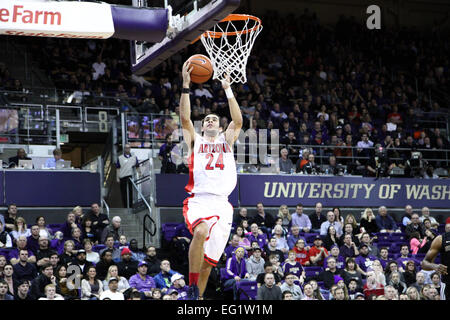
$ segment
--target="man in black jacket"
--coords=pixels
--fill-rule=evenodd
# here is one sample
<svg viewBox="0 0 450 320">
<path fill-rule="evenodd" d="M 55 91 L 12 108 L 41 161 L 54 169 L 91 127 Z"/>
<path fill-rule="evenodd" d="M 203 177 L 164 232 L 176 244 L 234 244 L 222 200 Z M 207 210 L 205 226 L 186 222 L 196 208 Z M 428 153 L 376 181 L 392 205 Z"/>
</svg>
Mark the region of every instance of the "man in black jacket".
<svg viewBox="0 0 450 320">
<path fill-rule="evenodd" d="M 260 201 L 256 206 L 257 212 L 256 216 L 254 216 L 249 224 L 255 223 L 260 227 L 263 232 L 267 233 L 273 228 L 275 224 L 275 220 L 273 216 L 268 213 L 265 213 L 263 204 Z"/>
<path fill-rule="evenodd" d="M 425 228 L 424 224 L 420 221 L 419 215 L 417 213 L 413 213 L 411 217 L 411 223 L 407 225 L 406 229 L 405 227 L 405 232 L 409 240 L 411 237 L 412 233 L 416 231 L 420 234 L 421 239 L 422 239 L 426 236 L 425 232 Z"/>
<path fill-rule="evenodd" d="M 144 260 L 146 261 L 148 265 L 147 274 L 153 277 L 159 273 L 160 271 L 161 260 L 159 260 L 157 256 L 156 247 L 152 246 L 151 246 L 147 248 L 146 256 Z"/>
<path fill-rule="evenodd" d="M 61 295 L 61 291 L 58 282 L 56 278 L 53 274 L 53 269 L 52 264 L 48 263 L 43 266 L 41 270 L 41 274 L 32 281 L 31 290 L 31 294 L 35 300 L 37 300 L 42 297 L 46 297 L 45 292 L 45 286 L 49 284 L 54 284 L 56 287 L 56 292 Z"/>
<path fill-rule="evenodd" d="M 91 209 L 88 213 L 87 216 L 91 219 L 93 228 L 93 232 L 94 232 L 98 239 L 101 239 L 102 233 L 105 227 L 109 226 L 109 220 L 106 214 L 100 213 L 101 209 L 98 203 L 94 203 L 91 205 Z"/>
<path fill-rule="evenodd" d="M 17 155 L 8 159 L 10 168 L 13 167 L 18 166 L 19 160 L 32 160 L 31 158 L 27 157 L 27 155 L 24 149 L 23 148 L 19 148 L 17 151 Z"/>
<path fill-rule="evenodd" d="M 126 247 L 122 249 L 121 256 L 121 261 L 117 263 L 118 271 L 119 274 L 127 279 L 130 279 L 130 277 L 136 274 L 138 270 L 138 261 L 135 261 L 131 259 L 132 254 L 129 248 Z"/>
</svg>

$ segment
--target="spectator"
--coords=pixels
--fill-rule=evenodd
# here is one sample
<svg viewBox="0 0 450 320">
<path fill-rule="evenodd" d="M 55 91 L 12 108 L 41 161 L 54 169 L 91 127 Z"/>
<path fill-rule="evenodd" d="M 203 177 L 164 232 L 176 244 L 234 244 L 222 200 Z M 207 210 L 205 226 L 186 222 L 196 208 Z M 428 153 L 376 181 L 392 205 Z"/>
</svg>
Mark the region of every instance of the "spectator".
<svg viewBox="0 0 450 320">
<path fill-rule="evenodd" d="M 356 281 L 358 287 L 361 288 L 363 287 L 362 273 L 357 269 L 357 265 L 354 258 L 348 258 L 345 263 L 345 267 L 343 271 L 341 273 L 342 278 L 343 277 L 344 281 L 348 286 L 352 280 Z"/>
<path fill-rule="evenodd" d="M 62 230 L 64 239 L 69 239 L 72 235 L 72 229 L 77 228 L 77 227 L 81 229 L 81 225 L 76 222 L 76 217 L 75 213 L 71 212 L 70 211 L 67 215 L 67 216 L 66 220 L 61 229 Z"/>
<path fill-rule="evenodd" d="M 77 266 L 79 267 L 82 274 L 85 275 L 91 266 L 93 266 L 93 264 L 86 259 L 86 251 L 83 249 L 79 249 L 76 255 L 76 259 L 73 263 L 72 265 Z"/>
<path fill-rule="evenodd" d="M 412 206 L 410 205 L 406 205 L 405 208 L 405 212 L 403 216 L 402 217 L 402 222 L 403 226 L 407 226 L 411 223 L 412 213 Z"/>
<path fill-rule="evenodd" d="M 280 152 L 281 157 L 279 159 L 279 165 L 280 171 L 281 173 L 290 174 L 294 172 L 295 168 L 294 164 L 293 164 L 291 159 L 288 158 L 288 151 L 286 148 L 282 148 Z"/>
<path fill-rule="evenodd" d="M 258 275 L 259 274 L 264 272 L 264 266 L 265 262 L 263 258 L 261 256 L 262 251 L 260 247 L 253 249 L 253 254 L 245 261 L 246 267 L 246 272 L 248 275 L 248 280 L 255 281 Z"/>
<path fill-rule="evenodd" d="M 226 275 L 224 284 L 224 288 L 232 288 L 233 290 L 234 300 L 238 300 L 237 283 L 249 277 L 246 266 L 246 262 L 244 258 L 245 249 L 239 246 L 235 251 L 234 255 L 228 258 L 226 264 Z"/>
<path fill-rule="evenodd" d="M 277 285 L 281 285 L 281 278 L 279 274 L 274 270 L 275 268 L 271 262 L 270 261 L 266 261 L 264 265 L 264 273 L 260 273 L 257 277 L 257 280 L 256 278 L 258 288 L 264 284 L 265 275 L 269 273 L 271 273 L 273 274 L 275 278 L 275 282 Z"/>
<path fill-rule="evenodd" d="M 83 210 L 81 206 L 77 206 L 73 208 L 72 211 L 75 215 L 75 222 L 78 224 L 82 224 L 82 222 L 84 217 Z"/>
<path fill-rule="evenodd" d="M 56 293 L 56 289 L 57 287 L 53 284 L 47 284 L 44 289 L 45 297 L 41 297 L 37 300 L 64 300 L 64 299 L 61 294 Z"/>
<path fill-rule="evenodd" d="M 356 257 L 359 253 L 359 252 L 356 245 L 354 241 L 352 241 L 352 238 L 350 234 L 345 234 L 343 240 L 343 244 L 340 248 L 341 255 L 346 259 Z"/>
<path fill-rule="evenodd" d="M 69 289 L 69 287 L 67 281 L 68 281 L 67 274 L 67 269 L 65 265 L 60 265 L 55 271 L 57 282 L 59 286 L 61 291 L 61 295 L 66 299 L 71 298 L 78 298 L 78 291 L 75 287 L 75 284 L 73 280 L 71 283 L 72 289 Z"/>
<path fill-rule="evenodd" d="M 101 235 L 103 231 L 103 229 L 109 225 L 109 220 L 106 214 L 101 213 L 101 209 L 99 205 L 97 203 L 93 203 L 91 206 L 91 210 L 90 211 L 87 215 L 92 221 L 93 231 L 96 235 L 97 239 L 101 239 Z"/>
<path fill-rule="evenodd" d="M 236 229 L 235 234 L 239 239 L 238 246 L 242 246 L 247 251 L 251 249 L 251 244 L 249 240 L 245 236 L 244 232 L 244 228 L 241 226 L 237 226 Z"/>
<path fill-rule="evenodd" d="M 77 227 L 72 229 L 70 241 L 71 239 L 74 243 L 74 248 L 73 253 L 75 253 L 79 250 L 83 248 L 83 244 L 82 242 L 83 240 L 81 234 L 81 229 Z"/>
<path fill-rule="evenodd" d="M 366 273 L 369 267 L 371 267 L 374 260 L 377 258 L 369 254 L 369 250 L 367 244 L 363 243 L 362 243 L 359 248 L 359 254 L 355 259 L 356 264 L 358 265 L 361 270 L 361 273 L 366 276 Z"/>
<path fill-rule="evenodd" d="M 111 224 L 105 227 L 102 232 L 101 237 L 101 243 L 105 243 L 106 242 L 106 238 L 108 235 L 112 235 L 114 239 L 115 243 L 119 241 L 121 235 L 125 235 L 121 227 L 121 218 L 118 216 L 114 216 L 111 221 Z"/>
<path fill-rule="evenodd" d="M 418 253 L 419 249 L 426 245 L 427 240 L 427 236 L 426 236 L 422 239 L 420 236 L 419 232 L 415 231 L 411 233 L 410 240 L 410 249 L 413 255 L 415 255 Z"/>
<path fill-rule="evenodd" d="M 304 239 L 304 237 L 300 236 L 300 227 L 296 225 L 293 225 L 291 228 L 291 232 L 288 234 L 287 239 L 289 250 L 292 250 L 295 246 L 296 242 L 300 239 Z"/>
<path fill-rule="evenodd" d="M 13 231 L 10 232 L 10 236 L 12 237 L 13 244 L 17 245 L 16 244 L 17 240 L 18 240 L 19 236 L 23 236 L 27 237 L 31 236 L 31 232 L 29 228 L 27 228 L 26 220 L 22 217 L 17 217 L 16 221 L 15 219 L 14 227 Z"/>
<path fill-rule="evenodd" d="M 147 274 L 147 264 L 144 260 L 138 264 L 138 272 L 129 279 L 129 283 L 130 287 L 137 289 L 143 296 L 144 299 L 150 299 L 152 296 L 152 292 L 154 288 L 156 288 L 155 282 L 153 278 Z"/>
<path fill-rule="evenodd" d="M 156 247 L 150 245 L 147 249 L 146 255 L 145 259 L 144 259 L 147 264 L 147 268 L 148 274 L 149 275 L 153 277 L 157 274 L 159 273 L 160 269 L 161 262 L 158 258 L 157 256 Z"/>
<path fill-rule="evenodd" d="M 309 217 L 305 214 L 303 212 L 303 205 L 299 202 L 296 206 L 296 211 L 292 216 L 292 226 L 298 226 L 301 230 L 301 231 L 306 233 L 310 232 L 312 226 Z"/>
<path fill-rule="evenodd" d="M 431 223 L 431 227 L 433 228 L 437 228 L 439 225 L 439 224 L 435 218 L 431 216 L 430 217 L 430 212 L 428 207 L 423 207 L 421 211 L 422 211 L 422 216 L 420 216 L 420 222 L 424 223 L 425 218 L 426 219 L 429 219 Z"/>
<path fill-rule="evenodd" d="M 177 169 L 176 164 L 176 159 L 171 158 L 174 154 L 173 155 L 173 150 L 175 146 L 173 142 L 173 137 L 172 133 L 168 133 L 166 136 L 166 141 L 160 148 L 159 152 L 158 157 L 160 160 L 162 165 L 161 168 L 161 173 L 168 174 L 177 172 L 176 169 Z"/>
<path fill-rule="evenodd" d="M 247 220 L 248 221 L 249 219 L 247 215 L 247 209 L 243 207 L 241 207 L 239 211 L 239 213 L 235 219 L 234 218 L 234 223 L 237 225 L 241 225 L 243 220 Z"/>
<path fill-rule="evenodd" d="M 387 214 L 387 210 L 385 206 L 381 206 L 378 210 L 379 215 L 376 218 L 376 222 L 380 232 L 386 232 L 391 233 L 396 232 L 400 232 L 400 230 L 397 226 L 393 218 Z"/>
<path fill-rule="evenodd" d="M 314 240 L 314 246 L 309 249 L 309 253 L 310 259 L 311 264 L 317 266 L 322 266 L 323 264 L 324 259 L 329 256 L 329 254 L 326 248 L 322 246 L 322 241 L 320 237 L 321 236 L 316 236 Z"/>
<path fill-rule="evenodd" d="M 336 232 L 336 238 L 341 236 L 342 234 L 342 228 L 335 220 L 335 215 L 332 211 L 328 211 L 327 214 L 327 221 L 323 222 L 320 227 L 320 235 L 322 236 L 326 236 L 328 233 L 328 228 L 331 226 L 333 226 Z"/>
<path fill-rule="evenodd" d="M 0 220 L 0 248 L 12 248 L 13 244 L 11 237 L 5 229 L 3 224 Z"/>
<path fill-rule="evenodd" d="M 321 224 L 328 220 L 326 218 L 321 212 L 322 210 L 322 205 L 319 201 L 315 206 L 315 211 L 313 214 L 309 215 L 310 223 L 311 221 L 311 231 L 315 233 L 320 233 L 321 229 Z"/>
<path fill-rule="evenodd" d="M 108 249 L 102 251 L 100 255 L 101 259 L 96 265 L 97 275 L 99 279 L 104 280 L 107 274 L 108 270 L 111 265 L 115 264 L 113 260 L 113 255 L 112 250 Z"/>
<path fill-rule="evenodd" d="M 236 234 L 233 234 L 231 237 L 231 241 L 229 242 L 230 244 L 225 248 L 224 252 L 227 258 L 227 259 L 233 255 L 235 251 L 239 246 L 240 237 Z"/>
<path fill-rule="evenodd" d="M 369 250 L 369 254 L 375 257 L 379 256 L 379 251 L 377 246 L 372 243 L 373 238 L 372 240 L 367 232 L 364 233 L 362 233 L 360 243 L 362 244 L 366 244 Z"/>
<path fill-rule="evenodd" d="M 301 239 L 297 240 L 296 244 L 293 250 L 295 251 L 296 257 L 296 261 L 300 263 L 303 266 L 308 266 L 312 263 L 310 262 L 309 249 L 304 247 L 306 242 L 303 238 L 299 238 Z"/>
<path fill-rule="evenodd" d="M 36 263 L 36 258 L 33 252 L 29 249 L 28 250 L 27 242 L 27 238 L 24 236 L 19 236 L 17 243 L 17 248 L 12 249 L 9 253 L 9 257 L 11 264 L 16 265 L 19 261 L 19 256 L 20 250 L 26 250 L 28 254 L 27 257 L 28 257 L 27 262 L 32 263 Z"/>
<path fill-rule="evenodd" d="M 295 260 L 296 259 L 296 255 L 295 251 L 291 250 L 288 254 L 288 259 L 287 259 L 281 264 L 283 273 L 285 275 L 289 273 L 293 274 L 294 275 L 299 279 L 303 277 L 304 279 L 305 275 L 304 269 L 300 263 Z"/>
<path fill-rule="evenodd" d="M 112 257 L 114 262 L 116 262 L 120 261 L 121 254 L 121 250 L 118 248 L 114 247 L 114 238 L 112 235 L 108 235 L 105 242 L 106 248 L 103 249 L 99 252 L 101 256 L 103 252 L 104 251 L 108 249 L 112 252 Z"/>
<path fill-rule="evenodd" d="M 418 290 L 414 287 L 413 286 L 409 286 L 406 292 L 407 296 L 408 296 L 408 300 L 421 300 L 420 297 Z"/>
<path fill-rule="evenodd" d="M 133 167 L 136 167 L 138 169 L 139 162 L 137 157 L 131 154 L 131 146 L 125 143 L 123 155 L 119 156 L 116 164 L 117 172 L 116 174 L 117 178 L 117 182 L 120 183 L 120 187 L 122 199 L 122 202 L 125 208 L 131 207 L 129 201 L 133 201 L 133 186 L 129 180 L 133 174 Z"/>
<path fill-rule="evenodd" d="M 183 275 L 176 273 L 178 274 L 174 274 L 171 278 L 171 285 L 168 290 L 169 294 L 177 293 L 177 298 L 174 300 L 187 300 L 187 298 L 188 286 L 187 286 Z"/>
<path fill-rule="evenodd" d="M 15 279 L 19 280 L 23 280 L 32 281 L 36 278 L 37 274 L 37 272 L 36 268 L 34 264 L 29 262 L 28 259 L 28 251 L 25 249 L 20 249 L 19 254 L 19 258 L 18 263 L 17 263 L 13 265 L 14 275 Z"/>
<path fill-rule="evenodd" d="M 288 205 L 281 205 L 278 212 L 277 219 L 282 219 L 281 224 L 282 228 L 288 230 L 291 224 L 292 218 L 292 217 L 287 206 Z"/>
<path fill-rule="evenodd" d="M 93 244 L 91 240 L 89 239 L 84 239 L 83 241 L 84 249 L 86 252 L 86 260 L 91 263 L 96 264 L 100 261 L 100 257 L 99 253 L 92 250 L 93 246 Z"/>
<path fill-rule="evenodd" d="M 118 262 L 117 265 L 119 272 L 119 274 L 128 279 L 132 276 L 137 273 L 137 271 L 138 261 L 132 260 L 131 255 L 132 257 L 132 254 L 129 248 L 126 247 L 122 249 L 121 254 L 121 261 Z"/>
<path fill-rule="evenodd" d="M 39 235 L 40 229 L 38 225 L 33 225 L 31 228 L 31 234 L 27 239 L 27 245 L 28 247 L 35 255 L 39 248 Z"/>
<path fill-rule="evenodd" d="M 123 276 L 119 276 L 118 267 L 115 265 L 111 265 L 108 270 L 107 275 L 104 281 L 103 282 L 103 286 L 104 290 L 108 290 L 109 286 L 108 286 L 110 277 L 111 278 L 116 278 L 118 281 L 118 286 L 117 290 L 122 293 L 125 293 L 130 287 L 128 280 Z"/>
<path fill-rule="evenodd" d="M 258 242 L 260 248 L 264 249 L 268 243 L 267 235 L 260 229 L 257 223 L 252 223 L 250 227 L 251 233 L 247 236 L 249 240 L 251 243 L 255 241 Z"/>
<path fill-rule="evenodd" d="M 266 256 L 268 257 L 273 254 L 277 256 L 280 263 L 284 261 L 284 255 L 283 251 L 279 250 L 277 245 L 278 243 L 277 238 L 273 237 L 272 237 L 269 242 L 265 251 L 266 251 Z"/>
<path fill-rule="evenodd" d="M 6 212 L 0 220 L 4 226 L 6 231 L 11 233 L 14 229 L 15 222 L 17 217 L 17 208 L 16 204 L 9 204 Z M 26 229 L 26 224 L 25 227 Z"/>
<path fill-rule="evenodd" d="M 42 266 L 41 270 L 41 274 L 32 280 L 31 289 L 31 293 L 35 300 L 46 297 L 45 288 L 47 285 L 52 284 L 56 287 L 56 293 L 61 294 L 60 288 L 57 282 L 57 280 L 53 273 L 53 267 L 49 264 L 47 264 Z"/>
<path fill-rule="evenodd" d="M 271 229 L 273 228 L 275 224 L 275 220 L 271 214 L 267 213 L 265 213 L 263 204 L 261 202 L 256 205 L 257 213 L 257 214 L 252 218 L 251 223 L 256 223 L 261 229 L 264 233 L 266 233 Z"/>
<path fill-rule="evenodd" d="M 83 217 L 81 224 L 81 228 L 82 236 L 83 239 L 88 239 L 94 244 L 98 244 L 98 239 L 93 227 L 92 222 L 92 220 L 88 217 Z"/>
<path fill-rule="evenodd" d="M 291 293 L 292 295 L 293 300 L 299 300 L 303 299 L 304 296 L 302 290 L 300 286 L 296 284 L 294 284 L 294 280 L 297 279 L 295 275 L 291 273 L 287 273 L 285 277 L 285 282 L 282 284 L 280 288 L 283 293 L 287 292 L 286 291 Z M 303 281 L 301 279 L 300 284 L 303 284 Z"/>
<path fill-rule="evenodd" d="M 40 228 L 39 235 L 45 235 L 49 241 L 52 237 L 52 232 L 46 226 L 45 217 L 41 216 L 40 216 L 36 218 L 36 225 Z"/>
<path fill-rule="evenodd" d="M 337 245 L 333 245 L 330 249 L 330 254 L 324 261 L 324 266 L 326 269 L 328 259 L 333 258 L 336 260 L 336 268 L 340 270 L 343 269 L 344 269 L 346 259 L 342 256 L 340 254 L 340 250 L 338 246 Z"/>
<path fill-rule="evenodd" d="M 340 270 L 336 268 L 336 258 L 332 257 L 328 259 L 328 265 L 326 269 L 320 273 L 316 280 L 321 281 L 323 281 L 325 288 L 329 290 L 331 289 L 332 285 L 334 285 L 336 276 L 341 276 L 341 272 Z"/>
<path fill-rule="evenodd" d="M 420 238 L 424 238 L 426 236 L 425 233 L 425 228 L 422 222 L 420 222 L 419 216 L 417 213 L 413 213 L 411 217 L 411 223 L 406 227 L 405 232 L 409 240 L 410 238 L 411 240 L 412 235 L 414 232 L 418 232 L 420 236 Z"/>
<path fill-rule="evenodd" d="M 385 269 L 389 261 L 388 258 L 389 260 L 388 254 L 389 256 L 389 252 L 387 247 L 381 247 L 379 250 L 379 260 L 383 268 L 384 269 Z"/>
<path fill-rule="evenodd" d="M 39 248 L 36 253 L 36 263 L 37 267 L 41 267 L 41 266 L 50 262 L 50 257 L 55 251 L 51 250 L 49 247 L 49 242 L 48 238 L 44 235 L 39 236 Z"/>
<path fill-rule="evenodd" d="M 361 233 L 367 232 L 367 233 L 371 234 L 375 233 L 379 231 L 378 225 L 377 225 L 375 216 L 371 208 L 366 208 L 362 214 L 361 217 L 360 221 Z"/>
<path fill-rule="evenodd" d="M 284 254 L 285 254 L 289 251 L 289 247 L 286 239 L 284 235 L 282 226 L 280 225 L 275 225 L 274 229 L 273 230 L 273 238 L 277 239 L 276 240 L 276 248 L 282 252 Z"/>
<path fill-rule="evenodd" d="M 258 288 L 257 295 L 257 300 L 281 300 L 281 290 L 279 286 L 275 285 L 275 279 L 273 274 L 271 273 L 266 273 L 264 279 L 264 285 L 263 285 Z"/>
<path fill-rule="evenodd" d="M 118 279 L 114 277 L 110 277 L 108 281 L 108 290 L 103 291 L 100 295 L 99 300 L 103 300 L 107 299 L 112 300 L 125 300 L 123 293 L 118 290 Z"/>
<path fill-rule="evenodd" d="M 404 282 L 400 280 L 400 273 L 398 272 L 392 272 L 391 275 L 389 283 L 390 287 L 391 286 L 400 294 L 406 293 L 407 287 L 407 286 Z"/>
<path fill-rule="evenodd" d="M 59 257 L 60 263 L 62 264 L 69 265 L 75 263 L 76 257 L 73 252 L 74 248 L 74 243 L 72 240 L 68 240 L 64 242 L 64 251 Z"/>
<path fill-rule="evenodd" d="M 81 287 L 82 291 L 81 300 L 98 300 L 103 292 L 103 285 L 101 280 L 97 278 L 97 274 L 96 267 L 93 266 L 89 267 L 85 277 L 81 282 Z"/>
<path fill-rule="evenodd" d="M 16 278 L 15 280 L 13 276 L 14 272 L 13 266 L 10 264 L 6 264 L 4 267 L 4 269 L 2 279 L 5 280 L 8 285 L 8 294 L 14 296 L 15 293 L 17 288 L 17 283 Z"/>
<path fill-rule="evenodd" d="M 376 277 L 373 271 L 371 271 L 367 273 L 367 280 L 365 285 L 364 286 L 363 291 L 366 299 L 368 299 L 371 295 L 380 296 L 384 294 L 384 285 L 377 281 Z"/>
<path fill-rule="evenodd" d="M 170 265 L 170 261 L 165 259 L 161 261 L 160 269 L 161 271 L 154 278 L 155 284 L 157 288 L 161 289 L 161 293 L 166 293 L 169 287 L 171 282 L 170 278 L 175 274 L 180 272 L 178 272 L 173 270 L 172 271 Z"/>
<path fill-rule="evenodd" d="M 55 169 L 56 168 L 56 164 L 57 162 L 61 162 L 65 161 L 62 158 L 62 153 L 61 149 L 57 148 L 53 150 L 53 158 L 50 158 L 46 160 L 44 167 L 47 168 L 51 168 Z"/>
<path fill-rule="evenodd" d="M 309 283 L 304 286 L 304 297 L 300 300 L 318 300 L 314 295 L 314 291 L 311 284 Z"/>
<path fill-rule="evenodd" d="M 337 245 L 337 246 L 341 245 L 341 243 L 340 239 L 337 235 L 335 226 L 331 225 L 328 228 L 328 229 L 323 241 L 324 245 L 324 247 L 328 250 L 330 250 L 332 246 Z"/>
<path fill-rule="evenodd" d="M 418 292 L 421 292 L 425 284 L 425 282 L 426 278 L 424 273 L 420 271 L 416 273 L 416 282 L 410 285 L 415 288 L 416 288 Z"/>
<path fill-rule="evenodd" d="M 23 301 L 27 301 L 34 300 L 30 292 L 30 286 L 29 281 L 25 280 L 21 280 L 17 282 L 17 291 L 15 295 L 14 296 L 14 300 Z"/>
<path fill-rule="evenodd" d="M 0 280 L 0 300 L 14 300 L 14 297 L 6 292 L 8 292 L 8 285 L 5 280 L 1 279 Z"/>
</svg>

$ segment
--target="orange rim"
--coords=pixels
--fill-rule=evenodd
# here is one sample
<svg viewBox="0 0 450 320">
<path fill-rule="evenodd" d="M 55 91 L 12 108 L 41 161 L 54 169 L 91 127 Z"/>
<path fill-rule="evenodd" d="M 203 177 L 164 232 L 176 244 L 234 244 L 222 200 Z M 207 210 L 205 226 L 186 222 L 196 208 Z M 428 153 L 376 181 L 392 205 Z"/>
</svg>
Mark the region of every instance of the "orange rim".
<svg viewBox="0 0 450 320">
<path fill-rule="evenodd" d="M 247 19 L 256 21 L 256 22 L 255 26 L 250 29 L 246 29 L 241 31 L 226 32 L 222 32 L 206 31 L 201 35 L 191 42 L 191 44 L 194 43 L 200 39 L 200 37 L 204 37 L 209 36 L 213 38 L 220 38 L 224 35 L 229 36 L 234 36 L 242 34 L 247 34 L 247 33 L 255 31 L 260 28 L 262 24 L 260 18 L 251 15 L 241 14 L 230 14 L 219 22 L 220 23 L 230 21 L 243 21 L 247 20 Z"/>
</svg>

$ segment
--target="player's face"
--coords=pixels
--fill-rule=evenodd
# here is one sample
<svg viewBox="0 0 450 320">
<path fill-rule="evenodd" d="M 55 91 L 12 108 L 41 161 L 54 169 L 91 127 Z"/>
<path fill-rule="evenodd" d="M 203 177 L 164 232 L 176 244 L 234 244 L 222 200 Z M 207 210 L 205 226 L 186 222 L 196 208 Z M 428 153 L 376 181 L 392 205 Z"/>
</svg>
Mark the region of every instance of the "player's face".
<svg viewBox="0 0 450 320">
<path fill-rule="evenodd" d="M 203 132 L 208 135 L 213 136 L 217 135 L 219 133 L 219 129 L 220 125 L 219 117 L 215 115 L 209 115 L 205 117 L 203 124 Z"/>
</svg>

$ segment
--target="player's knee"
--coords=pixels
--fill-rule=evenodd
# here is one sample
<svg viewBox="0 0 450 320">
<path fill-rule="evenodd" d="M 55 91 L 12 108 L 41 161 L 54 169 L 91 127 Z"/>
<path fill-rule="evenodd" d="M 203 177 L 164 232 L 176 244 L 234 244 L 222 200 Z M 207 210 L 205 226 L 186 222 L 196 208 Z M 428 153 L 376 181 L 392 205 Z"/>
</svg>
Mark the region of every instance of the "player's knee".
<svg viewBox="0 0 450 320">
<path fill-rule="evenodd" d="M 207 223 L 201 223 L 195 227 L 194 232 L 194 237 L 200 239 L 204 239 L 207 237 L 208 233 L 208 226 L 205 224 Z"/>
</svg>

